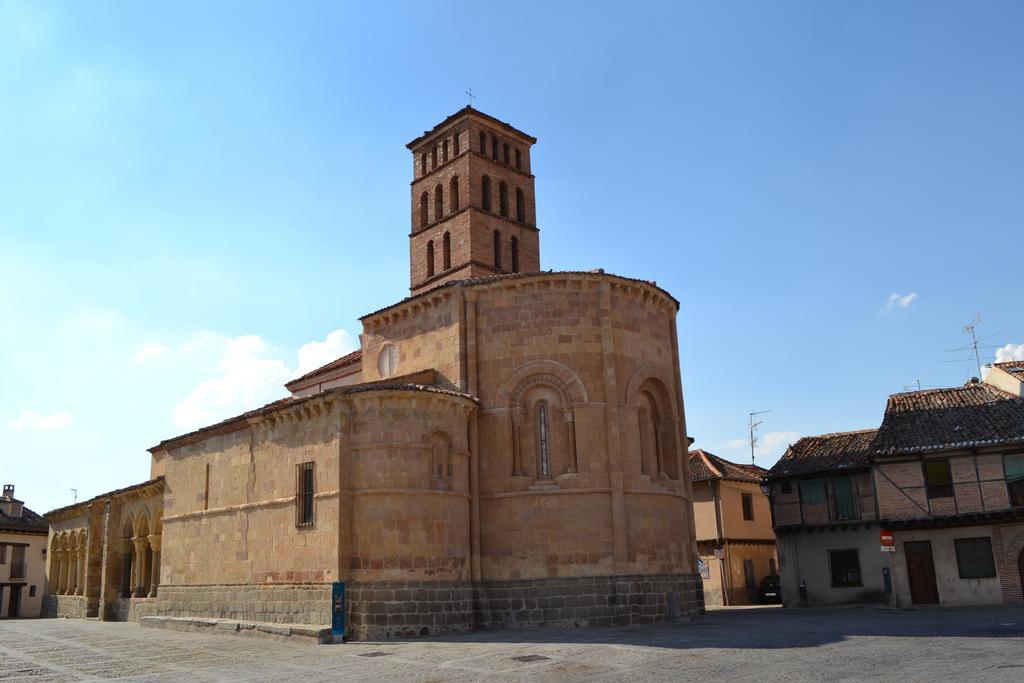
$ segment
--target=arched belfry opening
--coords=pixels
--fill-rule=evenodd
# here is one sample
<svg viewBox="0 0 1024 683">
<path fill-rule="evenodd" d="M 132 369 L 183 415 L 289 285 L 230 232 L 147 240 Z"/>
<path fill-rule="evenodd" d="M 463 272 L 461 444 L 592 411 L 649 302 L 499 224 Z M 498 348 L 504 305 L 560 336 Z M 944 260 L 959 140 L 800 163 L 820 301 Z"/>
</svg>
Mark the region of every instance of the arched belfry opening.
<svg viewBox="0 0 1024 683">
<path fill-rule="evenodd" d="M 540 270 L 539 233 L 529 213 L 534 205 L 534 178 L 529 172 L 529 153 L 536 139 L 520 130 L 475 108 L 465 107 L 407 145 L 413 156 L 413 228 L 411 232 L 410 291 L 415 295 L 454 280 L 471 279 L 515 272 L 535 272 Z M 448 244 L 450 249 L 434 254 Z M 459 140 L 467 142 L 464 149 Z"/>
</svg>

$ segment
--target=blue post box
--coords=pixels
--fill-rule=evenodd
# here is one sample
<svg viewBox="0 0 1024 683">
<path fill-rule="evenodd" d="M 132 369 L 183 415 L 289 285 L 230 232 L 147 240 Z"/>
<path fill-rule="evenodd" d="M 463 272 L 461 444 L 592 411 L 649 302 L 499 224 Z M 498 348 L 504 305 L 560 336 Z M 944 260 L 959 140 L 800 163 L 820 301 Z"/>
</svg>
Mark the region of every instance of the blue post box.
<svg viewBox="0 0 1024 683">
<path fill-rule="evenodd" d="M 331 603 L 332 629 L 332 634 L 336 640 L 340 640 L 345 634 L 345 582 L 337 581 L 332 583 L 332 599 Z"/>
</svg>

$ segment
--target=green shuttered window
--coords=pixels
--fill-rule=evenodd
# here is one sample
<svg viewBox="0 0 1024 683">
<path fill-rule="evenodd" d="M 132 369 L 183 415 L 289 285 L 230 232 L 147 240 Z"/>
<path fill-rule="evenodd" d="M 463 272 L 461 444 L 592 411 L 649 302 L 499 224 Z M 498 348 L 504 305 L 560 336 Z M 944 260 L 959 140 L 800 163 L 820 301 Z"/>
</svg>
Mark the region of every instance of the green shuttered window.
<svg viewBox="0 0 1024 683">
<path fill-rule="evenodd" d="M 849 477 L 837 477 L 832 479 L 833 499 L 834 503 L 833 508 L 833 518 L 836 520 L 851 520 L 856 518 L 856 511 L 853 490 L 852 479 Z"/>
<path fill-rule="evenodd" d="M 955 547 L 960 578 L 967 579 L 996 577 L 996 571 L 990 537 L 955 539 Z"/>
<path fill-rule="evenodd" d="M 813 480 L 806 480 L 800 481 L 799 486 L 800 497 L 801 503 L 805 505 L 822 504 L 826 502 L 825 482 L 821 479 L 815 479 Z"/>
</svg>

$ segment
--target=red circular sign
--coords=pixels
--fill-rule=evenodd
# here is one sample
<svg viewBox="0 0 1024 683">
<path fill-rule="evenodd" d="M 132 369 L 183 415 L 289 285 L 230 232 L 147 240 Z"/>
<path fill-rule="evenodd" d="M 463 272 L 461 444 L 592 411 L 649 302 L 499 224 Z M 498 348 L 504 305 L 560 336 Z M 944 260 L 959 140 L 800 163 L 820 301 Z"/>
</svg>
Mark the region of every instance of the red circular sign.
<svg viewBox="0 0 1024 683">
<path fill-rule="evenodd" d="M 882 546 L 891 547 L 895 545 L 895 541 L 894 536 L 892 531 L 888 530 L 882 530 L 880 534 L 880 541 Z"/>
</svg>

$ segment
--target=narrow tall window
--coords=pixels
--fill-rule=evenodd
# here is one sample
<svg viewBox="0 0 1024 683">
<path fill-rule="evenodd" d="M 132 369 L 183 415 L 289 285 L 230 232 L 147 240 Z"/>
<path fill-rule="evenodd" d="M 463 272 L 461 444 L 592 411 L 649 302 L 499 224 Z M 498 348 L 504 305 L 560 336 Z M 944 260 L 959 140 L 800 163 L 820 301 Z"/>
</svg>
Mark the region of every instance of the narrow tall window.
<svg viewBox="0 0 1024 683">
<path fill-rule="evenodd" d="M 460 133 L 456 131 L 453 135 L 453 156 L 457 157 L 460 153 Z"/>
<path fill-rule="evenodd" d="M 204 498 L 204 510 L 209 510 L 209 501 L 211 463 L 206 463 L 205 468 Z"/>
<path fill-rule="evenodd" d="M 312 526 L 314 522 L 314 462 L 308 462 L 297 465 L 296 508 L 296 527 Z"/>
<path fill-rule="evenodd" d="M 750 589 L 755 588 L 756 582 L 753 564 L 753 559 L 743 559 L 743 565 L 744 581 L 746 588 Z"/>
<path fill-rule="evenodd" d="M 525 222 L 525 196 L 523 190 L 520 188 L 516 188 L 516 220 L 521 223 Z"/>
<path fill-rule="evenodd" d="M 517 148 L 515 151 L 515 166 L 517 170 L 522 170 L 522 158 L 521 151 Z"/>
<path fill-rule="evenodd" d="M 1024 454 L 1013 454 L 1004 457 L 1004 467 L 1010 501 L 1012 507 L 1017 507 L 1024 506 Z"/>
<path fill-rule="evenodd" d="M 431 151 L 431 164 L 432 168 L 436 168 L 438 165 L 438 152 L 436 144 Z"/>
<path fill-rule="evenodd" d="M 753 504 L 753 497 L 751 493 L 745 493 L 744 491 L 741 495 L 743 520 L 751 521 L 754 519 Z"/>
<path fill-rule="evenodd" d="M 479 146 L 481 154 L 486 154 L 487 144 L 487 135 L 482 131 L 479 135 Z"/>
<path fill-rule="evenodd" d="M 500 215 L 504 217 L 508 217 L 508 186 L 503 180 L 499 184 L 499 203 Z"/>
<path fill-rule="evenodd" d="M 421 176 L 426 175 L 427 171 L 427 156 L 426 152 L 422 152 L 420 161 L 421 171 Z"/>
<path fill-rule="evenodd" d="M 449 143 L 446 138 L 443 142 L 443 147 L 442 158 L 443 162 L 447 162 L 449 157 Z"/>
<path fill-rule="evenodd" d="M 548 416 L 547 402 L 541 401 L 538 405 L 537 409 L 538 469 L 539 478 L 548 478 L 550 475 L 550 454 Z"/>
<path fill-rule="evenodd" d="M 519 241 L 517 237 L 513 236 L 511 239 L 511 269 L 513 273 L 519 273 Z"/>
<path fill-rule="evenodd" d="M 494 246 L 494 261 L 495 269 L 500 272 L 502 269 L 501 239 L 501 235 L 499 231 L 495 230 L 493 234 Z"/>
<path fill-rule="evenodd" d="M 434 244 L 432 240 L 427 242 L 426 254 L 427 278 L 433 277 L 435 273 L 434 262 Z"/>
<path fill-rule="evenodd" d="M 439 184 L 435 187 L 434 196 L 434 221 L 440 221 L 443 217 L 444 213 L 443 192 L 443 186 Z"/>
<path fill-rule="evenodd" d="M 451 267 L 451 240 L 449 232 L 445 232 L 443 236 L 443 267 L 445 271 L 449 270 Z"/>
<path fill-rule="evenodd" d="M 459 181 L 457 176 L 453 176 L 450 182 L 450 208 L 452 212 L 458 211 L 460 207 L 460 198 Z"/>
<path fill-rule="evenodd" d="M 499 156 L 498 151 L 498 142 L 497 137 L 491 136 L 491 155 L 493 160 L 497 161 Z"/>
<path fill-rule="evenodd" d="M 949 460 L 935 460 L 924 462 L 924 468 L 925 480 L 928 499 L 929 498 L 953 497 L 953 491 L 951 471 Z"/>
<path fill-rule="evenodd" d="M 482 201 L 481 205 L 483 210 L 490 212 L 491 210 L 491 181 L 488 175 L 483 175 L 481 184 L 482 192 Z"/>
<path fill-rule="evenodd" d="M 428 207 L 429 197 L 427 192 L 422 192 L 420 200 L 420 227 L 423 228 L 427 227 L 429 221 L 428 216 Z"/>
<path fill-rule="evenodd" d="M 511 163 L 510 156 L 510 147 L 506 142 L 503 146 L 503 160 L 504 164 L 508 165 Z"/>
<path fill-rule="evenodd" d="M 851 477 L 835 477 L 831 479 L 832 489 L 832 518 L 835 520 L 851 520 L 856 518 L 856 510 L 855 499 Z"/>
</svg>

